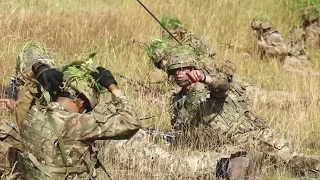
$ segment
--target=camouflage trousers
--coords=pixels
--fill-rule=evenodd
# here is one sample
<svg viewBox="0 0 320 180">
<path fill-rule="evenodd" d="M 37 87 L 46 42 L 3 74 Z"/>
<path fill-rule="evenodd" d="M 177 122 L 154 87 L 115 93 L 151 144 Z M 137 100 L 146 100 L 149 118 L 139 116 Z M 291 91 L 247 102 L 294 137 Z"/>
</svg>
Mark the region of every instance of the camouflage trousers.
<svg viewBox="0 0 320 180">
<path fill-rule="evenodd" d="M 230 144 L 238 146 L 248 151 L 251 150 L 259 151 L 264 153 L 280 164 L 284 165 L 290 170 L 295 173 L 302 174 L 310 172 L 320 173 L 320 156 L 310 156 L 294 152 L 290 146 L 289 142 L 284 138 L 282 137 L 280 133 L 268 127 L 264 121 L 249 111 L 241 113 L 245 113 L 241 118 L 239 114 L 235 113 L 230 117 L 234 117 L 233 121 L 226 121 L 225 115 L 229 114 L 228 111 L 232 110 L 227 107 L 216 117 L 215 121 L 211 122 L 210 126 L 219 138 L 221 144 Z"/>
<path fill-rule="evenodd" d="M 282 137 L 279 133 L 272 129 L 266 128 L 267 129 L 253 131 L 243 134 L 234 136 L 234 140 L 237 144 L 241 144 L 247 147 L 244 149 L 254 149 L 265 153 L 282 165 L 284 165 L 291 171 L 301 175 L 309 172 L 314 173 L 320 175 L 320 156 L 314 156 L 301 154 L 293 151 L 290 147 L 288 141 Z"/>
<path fill-rule="evenodd" d="M 279 91 L 268 91 L 252 85 L 248 83 L 237 77 L 236 78 L 235 76 L 233 84 L 234 82 L 233 88 L 235 88 L 237 92 L 238 91 L 242 91 L 239 96 L 243 95 L 247 97 L 250 102 L 251 105 L 257 104 L 270 105 L 276 105 L 280 107 L 289 107 L 289 106 L 297 103 L 306 104 L 311 103 L 311 100 L 307 97 L 300 97 L 295 94 L 289 92 Z"/>
<path fill-rule="evenodd" d="M 115 161 L 113 162 L 123 169 L 132 170 L 134 169 L 142 174 L 148 174 L 147 177 L 154 179 L 177 179 L 183 177 L 195 177 L 207 179 L 215 179 L 215 177 L 228 177 L 231 179 L 236 179 L 243 178 L 249 174 L 254 175 L 250 172 L 256 171 L 257 167 L 262 167 L 254 163 L 261 162 L 256 159 L 262 154 L 256 154 L 253 152 L 248 152 L 236 147 L 225 147 L 223 151 L 219 153 L 215 152 L 196 152 L 188 149 L 173 151 L 168 150 L 169 147 L 164 144 L 161 146 L 158 144 L 153 143 L 148 140 L 147 135 L 141 129 L 135 136 L 128 140 L 114 141 L 108 141 L 104 146 L 104 161 L 106 162 Z"/>
<path fill-rule="evenodd" d="M 18 179 L 23 179 L 23 177 L 21 175 L 22 169 L 22 165 L 18 159 L 20 158 L 20 156 L 19 151 L 14 148 L 9 144 L 6 142 L 4 142 L 0 141 L 0 180 L 4 180 L 9 179 L 7 180 Z"/>
<path fill-rule="evenodd" d="M 318 26 L 309 26 L 305 28 L 305 34 L 306 38 L 305 39 L 307 43 L 313 46 L 319 46 L 320 42 L 320 30 Z"/>
<path fill-rule="evenodd" d="M 18 132 L 13 128 L 14 124 L 10 122 L 12 121 L 6 116 L 4 116 L 0 118 L 0 170 L 0 179 L 21 179 L 22 166 L 19 160 L 20 156 L 21 144 L 19 140 L 20 138 Z"/>
<path fill-rule="evenodd" d="M 8 146 L 8 144 L 1 141 L 0 142 L 0 163 L 1 161 L 0 168 L 0 176 L 1 176 L 6 173 L 11 171 L 11 164 L 8 158 L 8 154 L 10 146 L 9 144 Z"/>
<path fill-rule="evenodd" d="M 304 56 L 297 57 L 293 56 L 286 56 L 283 63 L 283 70 L 289 72 L 295 73 L 300 75 L 304 75 L 319 76 L 320 74 L 319 72 L 315 70 L 310 67 L 310 61 Z"/>
</svg>

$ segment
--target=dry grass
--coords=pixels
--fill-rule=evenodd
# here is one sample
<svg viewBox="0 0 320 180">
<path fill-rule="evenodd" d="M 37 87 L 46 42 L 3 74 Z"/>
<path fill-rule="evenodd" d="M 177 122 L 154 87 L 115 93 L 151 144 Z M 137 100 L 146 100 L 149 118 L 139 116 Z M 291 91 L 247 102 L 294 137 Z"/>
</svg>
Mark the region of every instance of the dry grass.
<svg viewBox="0 0 320 180">
<path fill-rule="evenodd" d="M 97 59 L 99 63 L 115 72 L 123 74 L 131 78 L 148 82 L 165 79 L 166 75 L 162 72 L 154 68 L 147 58 L 143 45 L 147 40 L 160 34 L 160 27 L 139 5 L 136 1 L 120 0 L 71 0 L 67 1 L 53 0 L 26 0 L 22 2 L 17 0 L 2 0 L 0 4 L 0 45 L 0 53 L 1 63 L 0 70 L 2 74 L 1 83 L 6 84 L 14 71 L 14 62 L 19 50 L 19 44 L 28 39 L 36 40 L 48 46 L 50 51 L 55 53 L 56 61 L 61 62 L 66 62 L 94 52 L 98 53 Z M 315 77 L 303 77 L 281 71 L 281 66 L 277 61 L 263 62 L 254 55 L 248 58 L 244 58 L 240 49 L 253 49 L 253 39 L 250 24 L 252 17 L 262 13 L 267 14 L 270 19 L 279 31 L 287 35 L 291 27 L 300 23 L 300 9 L 291 9 L 296 1 L 284 0 L 214 0 L 195 0 L 181 1 L 157 0 L 149 1 L 145 0 L 145 4 L 159 17 L 163 15 L 175 15 L 179 18 L 194 32 L 201 36 L 207 43 L 211 45 L 221 58 L 231 59 L 238 67 L 237 74 L 256 86 L 269 90 L 280 90 L 311 98 L 312 103 L 307 106 L 296 104 L 287 108 L 281 108 L 273 106 L 263 106 L 253 101 L 255 111 L 292 141 L 293 148 L 302 152 L 319 154 L 320 125 L 318 116 L 319 82 Z M 144 117 L 161 114 L 161 116 L 147 121 L 145 123 L 161 129 L 167 129 L 169 125 L 167 109 L 164 96 L 157 93 L 151 93 L 144 89 L 126 83 L 124 79 L 116 77 L 120 85 L 135 102 L 140 117 Z M 286 173 L 267 170 L 262 179 L 284 179 Z M 313 48 L 311 52 L 314 69 L 320 69 L 319 50 Z M 226 44 L 233 44 L 235 48 L 230 49 L 226 48 Z M 133 172 L 131 177 L 139 178 L 139 173 Z M 113 169 L 123 175 L 121 167 Z M 162 89 L 169 89 L 168 85 L 164 87 L 160 85 Z"/>
</svg>

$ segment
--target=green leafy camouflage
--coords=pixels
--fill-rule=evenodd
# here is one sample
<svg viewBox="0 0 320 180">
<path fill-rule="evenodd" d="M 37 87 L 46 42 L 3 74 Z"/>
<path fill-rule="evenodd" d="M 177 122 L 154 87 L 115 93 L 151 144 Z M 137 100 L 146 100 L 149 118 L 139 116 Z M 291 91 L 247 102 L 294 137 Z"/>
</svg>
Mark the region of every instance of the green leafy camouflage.
<svg viewBox="0 0 320 180">
<path fill-rule="evenodd" d="M 312 5 L 309 10 L 308 13 L 310 17 L 310 21 L 311 20 L 318 18 L 319 18 L 320 13 L 319 11 L 320 5 L 319 7 L 319 2 L 315 2 L 313 3 L 312 4 Z"/>
<path fill-rule="evenodd" d="M 254 20 L 257 19 L 262 20 L 266 20 L 270 19 L 270 15 L 269 15 L 265 13 L 261 13 L 257 14 L 254 18 Z"/>
<path fill-rule="evenodd" d="M 157 50 L 162 49 L 165 47 L 165 42 L 166 44 L 169 40 L 169 38 L 163 37 L 161 38 L 159 38 L 151 40 L 151 42 L 147 44 L 146 51 L 147 51 L 147 55 L 150 57 L 151 57 L 153 53 Z"/>
<path fill-rule="evenodd" d="M 78 87 L 81 84 L 89 82 L 89 87 L 95 88 L 96 89 L 98 93 L 102 93 L 106 91 L 106 89 L 100 85 L 100 83 L 91 76 L 90 73 L 96 71 L 93 67 L 95 53 L 92 54 L 88 56 L 90 57 L 85 61 L 75 61 L 67 65 L 60 68 L 60 71 L 63 72 L 68 72 L 68 80 L 65 84 L 65 86 L 64 88 L 69 85 L 70 85 L 71 82 L 76 82 Z"/>
<path fill-rule="evenodd" d="M 194 55 L 200 55 L 204 52 L 203 51 L 200 47 L 194 47 L 187 45 L 182 45 L 182 46 L 178 44 L 173 41 L 170 41 L 170 39 L 165 37 L 162 38 L 154 39 L 147 45 L 147 53 L 150 58 L 156 51 L 161 51 L 166 54 L 165 55 L 169 57 L 173 55 L 174 54 L 185 52 L 188 52 L 193 54 Z"/>
<path fill-rule="evenodd" d="M 20 52 L 16 62 L 16 68 L 15 66 L 16 72 L 16 74 L 18 74 L 24 70 L 26 68 L 31 67 L 34 62 L 37 61 L 37 58 L 46 58 L 50 59 L 49 54 L 45 46 L 35 41 L 25 41 L 22 45 L 21 52 Z M 30 54 L 31 50 L 33 52 Z"/>
<path fill-rule="evenodd" d="M 168 29 L 172 29 L 172 30 L 180 28 L 184 28 L 183 23 L 182 25 L 181 21 L 174 17 L 164 16 L 163 16 L 161 21 L 162 25 L 163 25 Z"/>
</svg>

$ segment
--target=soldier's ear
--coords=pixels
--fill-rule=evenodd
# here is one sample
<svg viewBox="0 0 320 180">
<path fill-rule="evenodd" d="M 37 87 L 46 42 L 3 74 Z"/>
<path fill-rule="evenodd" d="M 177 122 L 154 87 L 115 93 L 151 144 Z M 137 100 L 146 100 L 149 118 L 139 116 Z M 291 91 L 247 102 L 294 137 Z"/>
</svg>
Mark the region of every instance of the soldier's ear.
<svg viewBox="0 0 320 180">
<path fill-rule="evenodd" d="M 81 100 L 80 99 L 79 104 L 81 107 L 85 107 L 85 100 Z"/>
</svg>

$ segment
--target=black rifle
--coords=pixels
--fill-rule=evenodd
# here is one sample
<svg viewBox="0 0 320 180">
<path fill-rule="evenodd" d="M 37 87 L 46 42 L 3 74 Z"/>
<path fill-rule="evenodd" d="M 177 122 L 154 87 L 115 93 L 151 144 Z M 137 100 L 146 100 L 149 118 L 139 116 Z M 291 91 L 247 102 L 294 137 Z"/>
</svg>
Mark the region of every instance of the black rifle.
<svg viewBox="0 0 320 180">
<path fill-rule="evenodd" d="M 172 144 L 176 144 L 176 139 L 177 141 L 178 136 L 182 134 L 181 132 L 173 132 L 159 131 L 149 127 L 143 127 L 142 129 L 148 133 L 154 140 L 163 139 L 171 143 Z"/>
</svg>

